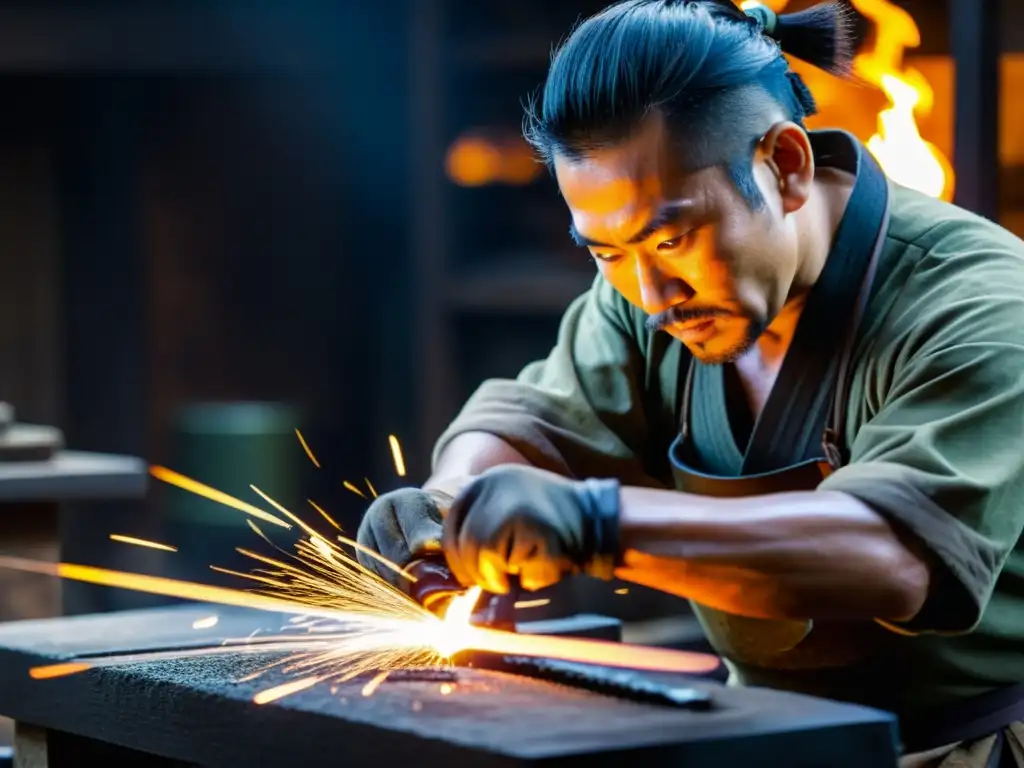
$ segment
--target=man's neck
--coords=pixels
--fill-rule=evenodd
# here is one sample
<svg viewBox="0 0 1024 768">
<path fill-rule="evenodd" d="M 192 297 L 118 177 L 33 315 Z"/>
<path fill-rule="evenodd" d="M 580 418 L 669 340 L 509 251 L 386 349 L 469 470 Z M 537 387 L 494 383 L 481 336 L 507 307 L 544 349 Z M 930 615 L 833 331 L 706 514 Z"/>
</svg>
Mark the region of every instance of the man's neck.
<svg viewBox="0 0 1024 768">
<path fill-rule="evenodd" d="M 795 214 L 798 234 L 799 264 L 788 299 L 782 309 L 758 340 L 748 357 L 757 357 L 757 367 L 770 370 L 779 368 L 791 342 L 809 293 L 819 278 L 829 255 L 834 237 L 847 206 L 856 179 L 852 174 L 829 168 L 819 168 L 816 174 L 813 190 L 806 204 Z"/>
<path fill-rule="evenodd" d="M 807 294 L 818 280 L 830 253 L 835 234 L 846 210 L 855 182 L 853 174 L 830 168 L 818 168 L 811 194 L 806 204 L 795 214 L 798 234 L 799 266 L 791 292 L 791 300 Z"/>
</svg>

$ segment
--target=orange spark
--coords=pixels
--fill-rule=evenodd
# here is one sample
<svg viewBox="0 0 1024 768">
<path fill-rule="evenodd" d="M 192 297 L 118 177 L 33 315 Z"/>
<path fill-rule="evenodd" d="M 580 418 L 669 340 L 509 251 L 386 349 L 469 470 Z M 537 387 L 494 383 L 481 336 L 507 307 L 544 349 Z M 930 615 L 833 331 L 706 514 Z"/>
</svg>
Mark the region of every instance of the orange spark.
<svg viewBox="0 0 1024 768">
<path fill-rule="evenodd" d="M 447 683 L 443 683 L 440 687 L 440 691 L 441 695 L 447 695 L 451 694 L 453 690 L 453 686 Z"/>
<path fill-rule="evenodd" d="M 622 588 L 614 591 L 615 595 L 626 595 L 630 592 L 628 588 Z"/>
<path fill-rule="evenodd" d="M 321 466 L 298 428 L 296 428 L 295 432 L 298 439 L 305 452 L 315 467 L 319 468 Z"/>
<path fill-rule="evenodd" d="M 364 686 L 361 692 L 363 697 L 370 697 L 384 681 L 390 673 L 387 669 L 379 673 Z"/>
<path fill-rule="evenodd" d="M 311 676 L 274 687 L 257 693 L 253 698 L 253 702 L 257 704 L 266 704 L 315 686 L 320 682 L 322 678 L 318 676 Z"/>
<path fill-rule="evenodd" d="M 378 498 L 378 493 L 369 479 L 364 477 L 364 480 L 373 498 Z"/>
<path fill-rule="evenodd" d="M 536 599 L 534 600 L 529 600 L 517 601 L 514 605 L 515 609 L 527 609 L 545 606 L 551 602 L 550 599 Z"/>
<path fill-rule="evenodd" d="M 318 512 L 334 527 L 339 531 L 343 530 L 341 526 L 322 508 L 312 500 L 307 499 L 308 503 Z"/>
<path fill-rule="evenodd" d="M 75 564 L 41 562 L 23 558 L 0 556 L 0 567 L 8 569 L 54 576 L 70 580 L 182 599 L 292 614 L 313 615 L 318 613 L 333 617 L 341 614 L 327 610 L 243 591 L 147 575 L 105 569 Z"/>
<path fill-rule="evenodd" d="M 93 664 L 78 662 L 70 662 L 30 668 L 29 673 L 31 678 L 38 680 L 52 679 L 82 672 L 92 668 Z"/>
<path fill-rule="evenodd" d="M 343 481 L 343 487 L 365 499 L 367 498 L 364 493 L 349 481 Z"/>
<path fill-rule="evenodd" d="M 389 442 L 396 471 L 399 477 L 404 477 L 406 473 L 406 469 L 403 455 L 401 447 L 397 437 L 393 435 L 389 435 Z"/>
<path fill-rule="evenodd" d="M 193 622 L 192 627 L 195 629 L 206 629 L 211 628 L 217 625 L 219 621 L 219 617 L 215 615 L 199 619 Z"/>
<path fill-rule="evenodd" d="M 176 547 L 147 540 L 119 534 L 110 534 L 109 538 L 113 541 L 165 551 L 172 552 L 176 552 L 179 550 Z"/>
<path fill-rule="evenodd" d="M 243 512 L 251 516 L 290 530 L 292 526 L 283 520 L 254 506 L 171 470 L 160 466 L 151 466 L 150 471 L 152 476 L 162 481 L 210 500 Z"/>
</svg>

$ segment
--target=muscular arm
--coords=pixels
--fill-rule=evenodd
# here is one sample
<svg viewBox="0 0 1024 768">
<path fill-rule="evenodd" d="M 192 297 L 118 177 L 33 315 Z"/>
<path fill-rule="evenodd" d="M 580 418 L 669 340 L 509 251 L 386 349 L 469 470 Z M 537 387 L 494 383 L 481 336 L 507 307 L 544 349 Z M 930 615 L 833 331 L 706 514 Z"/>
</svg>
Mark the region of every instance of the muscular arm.
<svg viewBox="0 0 1024 768">
<path fill-rule="evenodd" d="M 424 485 L 424 490 L 439 491 L 452 497 L 456 497 L 461 489 L 476 476 L 492 467 L 511 464 L 530 465 L 529 461 L 509 443 L 494 435 L 483 432 L 466 432 L 458 435 L 451 440 L 437 458 L 434 472 Z"/>
<path fill-rule="evenodd" d="M 623 487 L 620 532 L 625 564 L 615 574 L 623 579 L 677 594 L 722 610 L 758 618 L 825 618 L 906 620 L 914 616 L 926 600 L 930 572 L 924 561 L 908 548 L 887 521 L 860 500 L 840 492 L 798 492 L 739 499 L 714 499 L 675 492 Z"/>
</svg>

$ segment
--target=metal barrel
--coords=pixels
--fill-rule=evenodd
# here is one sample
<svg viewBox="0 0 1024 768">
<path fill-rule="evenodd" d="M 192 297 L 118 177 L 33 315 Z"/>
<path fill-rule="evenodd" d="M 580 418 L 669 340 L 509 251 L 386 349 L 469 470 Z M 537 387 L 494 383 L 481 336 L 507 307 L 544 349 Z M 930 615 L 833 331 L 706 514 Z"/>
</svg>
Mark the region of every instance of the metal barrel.
<svg viewBox="0 0 1024 768">
<path fill-rule="evenodd" d="M 305 460 L 294 430 L 300 427 L 298 410 L 289 404 L 257 402 L 196 403 L 180 410 L 174 422 L 169 468 L 273 514 L 279 514 L 249 486 L 253 485 L 290 510 L 297 510 L 304 499 L 299 479 L 301 462 Z M 261 551 L 268 549 L 250 527 L 248 514 L 172 486 L 165 490 L 162 520 L 166 540 L 178 547 L 177 553 L 166 555 L 164 573 L 171 577 L 225 586 L 250 588 L 256 585 L 247 580 L 213 571 L 211 565 L 247 573 L 260 565 L 235 550 L 240 547 Z M 293 547 L 295 532 L 256 520 L 252 521 L 287 551 Z"/>
</svg>

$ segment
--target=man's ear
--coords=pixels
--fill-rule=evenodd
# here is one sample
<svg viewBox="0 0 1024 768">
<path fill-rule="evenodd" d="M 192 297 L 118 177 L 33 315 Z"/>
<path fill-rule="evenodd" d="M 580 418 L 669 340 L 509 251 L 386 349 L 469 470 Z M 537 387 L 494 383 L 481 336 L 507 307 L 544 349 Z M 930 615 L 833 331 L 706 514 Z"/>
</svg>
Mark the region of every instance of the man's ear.
<svg viewBox="0 0 1024 768">
<path fill-rule="evenodd" d="M 772 171 L 777 182 L 784 215 L 801 209 L 810 196 L 814 178 L 815 166 L 810 140 L 805 130 L 795 123 L 787 121 L 776 124 L 768 131 L 758 146 L 758 155 Z"/>
</svg>

